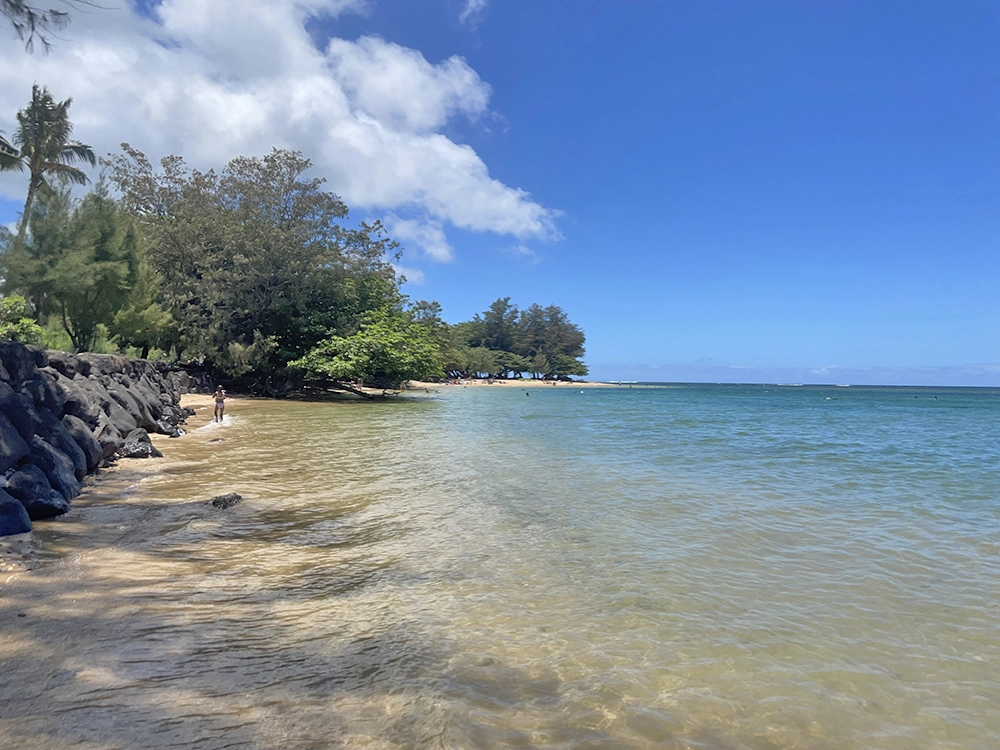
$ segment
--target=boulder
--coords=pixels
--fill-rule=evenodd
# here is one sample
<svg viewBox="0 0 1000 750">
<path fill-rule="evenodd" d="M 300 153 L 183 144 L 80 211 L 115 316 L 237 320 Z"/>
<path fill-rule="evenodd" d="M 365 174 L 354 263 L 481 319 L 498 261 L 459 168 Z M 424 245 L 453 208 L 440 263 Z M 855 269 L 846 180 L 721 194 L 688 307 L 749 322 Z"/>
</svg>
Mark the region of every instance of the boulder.
<svg viewBox="0 0 1000 750">
<path fill-rule="evenodd" d="M 133 385 L 133 390 L 138 392 L 146 403 L 155 421 L 162 417 L 162 404 L 160 388 L 154 385 L 147 374 L 143 374 Z"/>
<path fill-rule="evenodd" d="M 78 360 L 91 367 L 91 374 L 109 375 L 117 373 L 123 373 L 127 371 L 129 363 L 129 359 L 121 355 L 111 354 L 104 354 L 84 353 L 77 355 Z"/>
<path fill-rule="evenodd" d="M 29 453 L 28 445 L 8 418 L 0 411 L 0 472 L 3 472 L 17 463 Z"/>
<path fill-rule="evenodd" d="M 22 344 L 11 341 L 0 341 L 0 361 L 9 376 L 4 380 L 15 386 L 33 377 L 37 366 L 35 352 Z"/>
<path fill-rule="evenodd" d="M 82 480 L 88 472 L 87 456 L 67 430 L 62 421 L 46 408 L 39 408 L 38 413 L 42 426 L 41 436 L 51 445 L 68 457 L 74 466 L 74 473 L 77 480 Z"/>
<path fill-rule="evenodd" d="M 12 394 L 8 400 L 0 401 L 0 409 L 7 417 L 25 442 L 30 444 L 31 438 L 41 432 L 41 422 L 36 410 L 34 400 L 25 393 L 18 392 Z"/>
<path fill-rule="evenodd" d="M 0 410 L 5 410 L 6 406 L 13 403 L 15 392 L 8 383 L 1 379 L 0 380 Z"/>
<path fill-rule="evenodd" d="M 191 380 L 187 372 L 184 371 L 170 372 L 168 376 L 174 390 L 180 392 L 187 392 L 191 384 Z"/>
<path fill-rule="evenodd" d="M 96 428 L 102 411 L 102 399 L 96 391 L 100 386 L 92 386 L 89 380 L 84 376 L 72 379 L 67 376 L 61 375 L 57 380 L 57 384 L 64 394 L 65 402 L 63 413 L 74 416 L 88 425 L 91 429 Z"/>
<path fill-rule="evenodd" d="M 5 536 L 30 532 L 32 528 L 31 521 L 25 508 L 21 502 L 0 488 L 0 536 Z"/>
<path fill-rule="evenodd" d="M 185 432 L 174 425 L 173 425 L 165 420 L 157 420 L 157 432 L 168 436 L 174 438 L 182 436 Z"/>
<path fill-rule="evenodd" d="M 68 501 L 80 493 L 80 485 L 75 476 L 74 466 L 71 460 L 64 454 L 36 435 L 30 440 L 30 461 L 44 472 L 52 488 L 62 494 Z"/>
<path fill-rule="evenodd" d="M 121 434 L 126 435 L 139 426 L 136 418 L 115 399 L 109 397 L 109 401 L 105 408 L 105 412 Z"/>
<path fill-rule="evenodd" d="M 89 363 L 82 361 L 75 355 L 64 352 L 48 351 L 49 365 L 50 366 L 69 379 L 73 379 L 78 371 L 81 375 L 86 376 L 90 374 L 90 368 Z"/>
<path fill-rule="evenodd" d="M 62 423 L 68 433 L 84 453 L 87 463 L 88 472 L 93 472 L 100 466 L 104 456 L 102 447 L 87 424 L 82 420 L 70 414 L 65 414 L 62 419 Z"/>
<path fill-rule="evenodd" d="M 28 464 L 15 471 L 7 480 L 5 490 L 9 495 L 18 499 L 22 503 L 31 521 L 51 518 L 66 513 L 69 507 L 67 499 L 61 494 L 52 488 L 44 472 L 35 465 Z"/>
<path fill-rule="evenodd" d="M 63 413 L 66 399 L 64 392 L 58 385 L 59 378 L 62 377 L 58 371 L 50 367 L 39 368 L 38 373 L 44 387 L 43 402 L 41 404 L 50 409 L 53 413 L 61 415 Z"/>
<path fill-rule="evenodd" d="M 194 410 L 187 408 L 183 408 L 172 403 L 163 405 L 163 415 L 160 421 L 164 421 L 175 427 L 186 420 L 190 416 L 194 416 Z M 178 403 L 180 398 L 178 395 L 177 401 Z"/>
<path fill-rule="evenodd" d="M 124 445 L 119 450 L 119 454 L 124 458 L 139 458 L 162 457 L 162 453 L 158 449 L 153 446 L 146 430 L 142 428 L 137 428 L 129 433 L 125 439 Z"/>
<path fill-rule="evenodd" d="M 150 412 L 148 405 L 136 394 L 129 388 L 113 379 L 109 384 L 107 389 L 112 398 L 132 416 L 136 423 L 137 427 L 150 431 L 156 432 L 157 428 L 155 420 Z"/>
<path fill-rule="evenodd" d="M 108 459 L 117 454 L 123 446 L 125 441 L 123 435 L 113 422 L 107 416 L 102 413 L 100 422 L 94 433 L 94 436 L 101 448 L 104 459 Z"/>
<path fill-rule="evenodd" d="M 34 377 L 21 383 L 17 389 L 18 393 L 22 394 L 30 399 L 35 406 L 40 406 L 44 405 L 47 394 L 45 384 L 39 377 Z"/>
<path fill-rule="evenodd" d="M 48 355 L 46 350 L 38 346 L 29 345 L 25 347 L 34 359 L 35 368 L 40 369 L 48 366 Z"/>
</svg>

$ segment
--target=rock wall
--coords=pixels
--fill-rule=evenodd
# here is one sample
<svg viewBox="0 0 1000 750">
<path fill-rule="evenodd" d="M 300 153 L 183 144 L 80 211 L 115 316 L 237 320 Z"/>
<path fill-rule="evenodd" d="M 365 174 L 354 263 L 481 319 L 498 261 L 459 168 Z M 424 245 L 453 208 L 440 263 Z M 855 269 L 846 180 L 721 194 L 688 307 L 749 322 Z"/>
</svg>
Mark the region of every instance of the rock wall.
<svg viewBox="0 0 1000 750">
<path fill-rule="evenodd" d="M 79 494 L 83 478 L 120 455 L 138 456 L 159 454 L 149 443 L 148 432 L 180 436 L 179 426 L 189 413 L 178 405 L 182 393 L 206 388 L 205 377 L 170 370 L 163 364 L 116 355 L 79 354 L 48 351 L 0 340 L 0 536 L 31 531 L 31 521 L 49 518 L 65 513 L 72 498 Z"/>
</svg>

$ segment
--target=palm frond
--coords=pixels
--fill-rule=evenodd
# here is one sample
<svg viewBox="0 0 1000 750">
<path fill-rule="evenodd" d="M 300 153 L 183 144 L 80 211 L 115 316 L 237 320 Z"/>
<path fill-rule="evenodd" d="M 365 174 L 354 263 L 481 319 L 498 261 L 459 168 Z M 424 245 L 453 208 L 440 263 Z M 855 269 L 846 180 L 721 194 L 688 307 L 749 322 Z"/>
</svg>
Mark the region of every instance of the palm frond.
<svg viewBox="0 0 1000 750">
<path fill-rule="evenodd" d="M 67 141 L 61 150 L 60 157 L 60 161 L 65 164 L 71 164 L 79 161 L 88 163 L 92 166 L 96 166 L 96 155 L 91 147 L 78 141 Z"/>
<path fill-rule="evenodd" d="M 89 179 L 83 171 L 77 168 L 58 162 L 49 162 L 44 165 L 43 170 L 44 173 L 62 177 L 75 184 L 84 185 L 88 183 Z"/>
</svg>

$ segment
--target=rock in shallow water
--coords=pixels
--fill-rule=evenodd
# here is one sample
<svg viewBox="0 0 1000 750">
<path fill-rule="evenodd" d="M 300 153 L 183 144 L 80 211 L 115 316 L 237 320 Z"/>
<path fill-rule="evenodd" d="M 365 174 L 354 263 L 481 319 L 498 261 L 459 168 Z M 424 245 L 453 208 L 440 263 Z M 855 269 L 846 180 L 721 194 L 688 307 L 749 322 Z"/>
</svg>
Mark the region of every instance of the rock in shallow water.
<svg viewBox="0 0 1000 750">
<path fill-rule="evenodd" d="M 73 463 L 68 457 L 38 436 L 34 436 L 30 443 L 30 462 L 41 469 L 47 478 L 49 485 L 58 492 L 68 501 L 80 493 L 81 486 L 76 477 Z"/>
<path fill-rule="evenodd" d="M 139 458 L 162 457 L 162 453 L 152 445 L 148 434 L 146 430 L 142 428 L 137 428 L 129 432 L 126 437 L 124 444 L 119 450 L 119 454 L 124 458 Z"/>
<path fill-rule="evenodd" d="M 51 486 L 44 472 L 36 465 L 28 464 L 21 467 L 10 475 L 6 483 L 6 492 L 20 501 L 25 508 L 31 521 L 52 518 L 67 512 L 69 508 L 67 499 Z"/>
<path fill-rule="evenodd" d="M 228 493 L 228 494 L 217 496 L 211 500 L 211 503 L 214 507 L 225 510 L 243 501 L 243 497 L 236 493 Z"/>
<path fill-rule="evenodd" d="M 156 423 L 159 433 L 174 438 L 182 436 L 185 432 L 179 428 L 163 419 L 159 419 Z"/>
<path fill-rule="evenodd" d="M 0 536 L 26 533 L 33 529 L 27 512 L 21 502 L 0 489 Z"/>
</svg>

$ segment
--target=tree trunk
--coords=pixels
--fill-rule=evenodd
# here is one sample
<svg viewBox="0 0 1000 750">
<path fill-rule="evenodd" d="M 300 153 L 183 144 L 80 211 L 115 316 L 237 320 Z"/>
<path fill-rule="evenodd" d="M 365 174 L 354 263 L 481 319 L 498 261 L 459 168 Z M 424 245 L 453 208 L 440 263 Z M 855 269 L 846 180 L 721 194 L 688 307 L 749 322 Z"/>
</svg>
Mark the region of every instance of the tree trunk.
<svg viewBox="0 0 1000 750">
<path fill-rule="evenodd" d="M 36 323 L 43 326 L 45 322 L 44 317 L 44 301 L 45 297 L 43 291 L 36 291 L 33 302 L 35 310 L 35 315 Z"/>
<path fill-rule="evenodd" d="M 29 188 L 25 203 L 20 227 L 18 233 L 18 240 L 23 241 L 27 227 L 30 214 L 30 210 L 37 190 L 41 183 L 41 179 L 33 176 L 29 182 Z"/>
<path fill-rule="evenodd" d="M 341 381 L 335 381 L 331 384 L 334 388 L 346 391 L 362 397 L 369 400 L 375 399 L 372 395 Z"/>
</svg>

